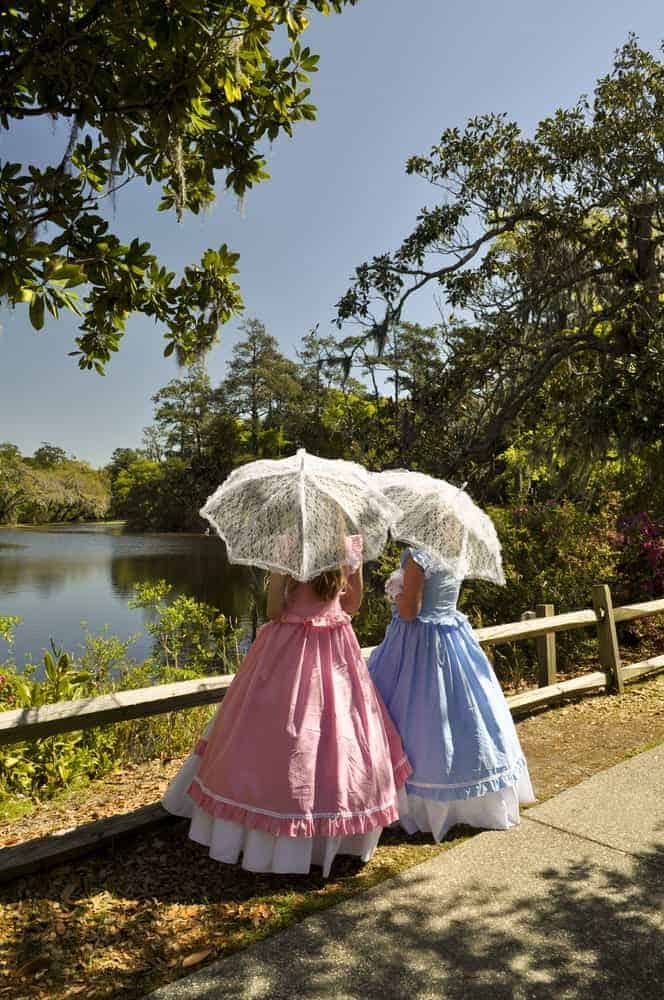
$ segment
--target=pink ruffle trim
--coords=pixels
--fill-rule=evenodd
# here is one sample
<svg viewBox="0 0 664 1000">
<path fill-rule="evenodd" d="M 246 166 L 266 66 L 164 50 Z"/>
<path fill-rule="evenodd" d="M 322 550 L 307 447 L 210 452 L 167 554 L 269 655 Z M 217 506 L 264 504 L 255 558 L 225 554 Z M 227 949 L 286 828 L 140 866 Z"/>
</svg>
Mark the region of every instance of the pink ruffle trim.
<svg viewBox="0 0 664 1000">
<path fill-rule="evenodd" d="M 405 757 L 393 768 L 394 780 L 397 790 L 402 787 L 410 776 L 414 773 L 413 768 L 407 758 Z"/>
<path fill-rule="evenodd" d="M 214 817 L 238 823 L 250 829 L 257 829 L 276 836 L 301 837 L 333 837 L 368 833 L 380 827 L 385 827 L 398 820 L 399 812 L 396 798 L 391 805 L 361 815 L 307 816 L 282 818 L 268 815 L 222 801 L 214 797 L 202 788 L 196 777 L 186 791 L 200 809 Z M 399 789 L 413 770 L 407 761 L 402 761 L 395 771 L 395 783 Z"/>
</svg>

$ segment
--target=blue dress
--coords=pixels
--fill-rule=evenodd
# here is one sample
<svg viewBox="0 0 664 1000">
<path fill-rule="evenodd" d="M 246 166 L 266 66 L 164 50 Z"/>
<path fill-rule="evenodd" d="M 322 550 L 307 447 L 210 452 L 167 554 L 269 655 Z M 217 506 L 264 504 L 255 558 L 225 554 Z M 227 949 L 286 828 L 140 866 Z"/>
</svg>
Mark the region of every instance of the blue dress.
<svg viewBox="0 0 664 1000">
<path fill-rule="evenodd" d="M 519 823 L 519 804 L 535 801 L 525 760 L 506 699 L 492 669 L 465 616 L 456 609 L 461 582 L 435 564 L 431 556 L 421 550 L 406 549 L 402 558 L 402 568 L 410 557 L 425 572 L 421 611 L 415 620 L 401 620 L 396 609 L 382 643 L 371 653 L 369 671 L 401 736 L 406 752 L 414 770 L 400 799 L 400 821 L 407 831 L 429 830 L 438 841 L 456 823 L 500 830 Z"/>
</svg>

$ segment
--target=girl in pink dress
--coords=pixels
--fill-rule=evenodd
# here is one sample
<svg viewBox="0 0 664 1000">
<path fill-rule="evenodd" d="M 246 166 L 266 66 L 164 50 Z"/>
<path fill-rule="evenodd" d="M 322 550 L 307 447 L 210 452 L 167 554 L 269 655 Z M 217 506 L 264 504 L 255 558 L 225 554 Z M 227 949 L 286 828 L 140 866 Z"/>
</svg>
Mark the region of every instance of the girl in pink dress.
<svg viewBox="0 0 664 1000">
<path fill-rule="evenodd" d="M 320 865 L 326 878 L 337 852 L 370 860 L 384 827 L 398 819 L 398 791 L 411 771 L 399 737 L 371 681 L 349 619 L 359 608 L 362 596 L 361 564 L 353 573 L 334 570 L 303 584 L 279 574 L 271 574 L 268 591 L 268 622 L 260 630 L 209 728 L 168 788 L 162 801 L 168 812 L 191 818 L 189 838 L 208 847 L 212 859 L 235 864 L 242 856 L 242 867 L 254 872 L 307 873 L 312 865 Z M 355 548 L 361 550 L 361 537 L 353 537 Z"/>
</svg>

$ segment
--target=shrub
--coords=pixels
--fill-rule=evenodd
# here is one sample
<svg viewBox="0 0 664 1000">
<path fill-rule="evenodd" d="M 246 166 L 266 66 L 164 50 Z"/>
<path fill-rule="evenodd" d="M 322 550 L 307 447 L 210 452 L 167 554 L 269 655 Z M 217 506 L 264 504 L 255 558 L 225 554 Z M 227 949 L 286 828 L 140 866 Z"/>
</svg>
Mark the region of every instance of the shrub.
<svg viewBox="0 0 664 1000">
<path fill-rule="evenodd" d="M 237 630 L 217 609 L 189 598 L 177 598 L 168 605 L 165 599 L 170 588 L 163 582 L 138 589 L 137 603 L 152 610 L 153 617 L 147 628 L 155 638 L 155 655 L 139 664 L 127 655 L 135 636 L 125 640 L 105 633 L 94 635 L 85 630 L 83 652 L 76 658 L 53 644 L 43 658 L 43 677 L 36 678 L 37 667 L 30 663 L 20 673 L 10 659 L 0 668 L 0 711 L 28 708 L 56 702 L 91 697 L 105 693 L 191 679 L 220 666 L 226 671 L 236 669 Z M 72 787 L 99 776 L 125 762 L 177 756 L 188 752 L 213 712 L 215 706 L 207 706 L 16 744 L 0 752 L 0 803 L 10 795 L 33 799 L 47 798 L 66 787 Z M 11 643 L 18 619 L 0 618 L 0 637 Z"/>
<path fill-rule="evenodd" d="M 620 600 L 631 601 L 636 597 L 654 599 L 664 595 L 664 540 L 662 526 L 652 520 L 647 512 L 639 513 L 621 518 L 612 539 L 618 558 L 618 592 Z"/>
<path fill-rule="evenodd" d="M 108 729 L 97 728 L 87 731 L 61 734 L 27 743 L 18 743 L 0 752 L 0 795 L 16 794 L 24 796 L 49 797 L 58 789 L 109 770 L 115 763 L 113 734 Z M 32 708 L 55 702 L 78 699 L 100 693 L 106 687 L 93 672 L 76 664 L 70 655 L 51 643 L 51 649 L 43 657 L 44 679 L 35 680 L 36 665 L 30 664 L 19 674 L 12 662 L 4 663 L 0 689 L 0 710 Z"/>
<path fill-rule="evenodd" d="M 589 513 L 568 501 L 490 510 L 502 544 L 506 586 L 502 588 L 489 583 L 471 580 L 464 588 L 461 605 L 476 626 L 505 623 L 519 620 L 522 613 L 540 603 L 553 603 L 556 614 L 591 606 L 593 585 L 599 583 L 616 584 L 618 559 L 613 540 L 616 512 L 611 501 L 599 513 Z M 503 682 L 518 684 L 526 680 L 534 684 L 536 674 L 534 643 L 495 646 L 496 669 Z M 574 666 L 580 657 L 596 647 L 596 638 L 589 630 L 574 630 L 557 636 L 558 663 L 563 669 Z"/>
<path fill-rule="evenodd" d="M 398 567 L 402 545 L 389 544 L 376 562 L 365 564 L 364 571 L 364 592 L 362 605 L 358 614 L 353 620 L 353 627 L 361 646 L 375 646 L 381 642 L 391 617 L 391 610 L 385 594 L 384 585 L 386 579 L 394 569 Z"/>
<path fill-rule="evenodd" d="M 196 675 L 234 669 L 238 658 L 237 631 L 217 608 L 188 596 L 180 595 L 168 604 L 167 600 L 173 588 L 163 580 L 153 583 L 138 584 L 135 588 L 135 597 L 129 603 L 129 607 L 139 607 L 149 610 L 152 616 L 145 626 L 154 639 L 154 656 L 161 667 L 178 669 L 185 666 Z"/>
</svg>

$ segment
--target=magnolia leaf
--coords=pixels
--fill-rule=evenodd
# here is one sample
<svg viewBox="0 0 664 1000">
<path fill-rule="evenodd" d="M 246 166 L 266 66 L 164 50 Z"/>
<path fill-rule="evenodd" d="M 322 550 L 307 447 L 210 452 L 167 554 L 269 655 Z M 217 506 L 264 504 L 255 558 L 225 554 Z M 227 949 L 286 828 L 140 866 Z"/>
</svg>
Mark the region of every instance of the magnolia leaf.
<svg viewBox="0 0 664 1000">
<path fill-rule="evenodd" d="M 182 967 L 187 968 L 198 964 L 214 953 L 212 947 L 188 954 L 182 961 Z"/>
</svg>

